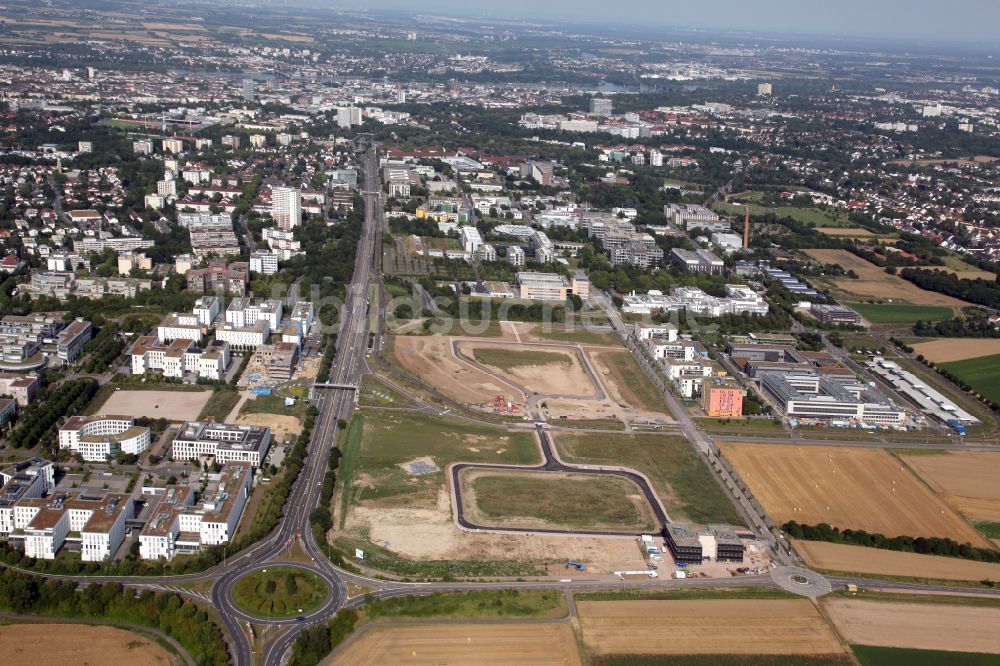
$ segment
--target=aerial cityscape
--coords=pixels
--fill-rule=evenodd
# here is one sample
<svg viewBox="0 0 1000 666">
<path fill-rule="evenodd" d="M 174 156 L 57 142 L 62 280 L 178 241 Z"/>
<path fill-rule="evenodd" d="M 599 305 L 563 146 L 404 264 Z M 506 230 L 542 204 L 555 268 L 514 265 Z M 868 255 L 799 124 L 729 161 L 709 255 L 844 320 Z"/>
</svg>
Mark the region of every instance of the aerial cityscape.
<svg viewBox="0 0 1000 666">
<path fill-rule="evenodd" d="M 992 35 L 1000 9 L 970 0 L 794 9 L 779 1 L 719 2 L 718 11 L 635 0 L 613 7 L 598 3 L 374 2 L 358 8 L 325 2 L 9 1 L 0 17 L 0 663 L 287 666 L 382 664 L 801 666 L 1000 663 L 1000 43 Z"/>
</svg>

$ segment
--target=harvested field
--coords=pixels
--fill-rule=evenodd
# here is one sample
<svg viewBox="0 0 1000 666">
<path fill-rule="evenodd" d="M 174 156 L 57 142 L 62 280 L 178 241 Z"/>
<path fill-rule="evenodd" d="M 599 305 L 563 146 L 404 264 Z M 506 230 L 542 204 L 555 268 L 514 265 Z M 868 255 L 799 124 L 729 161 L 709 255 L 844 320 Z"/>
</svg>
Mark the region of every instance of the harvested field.
<svg viewBox="0 0 1000 666">
<path fill-rule="evenodd" d="M 794 545 L 810 567 L 829 571 L 948 580 L 979 581 L 985 579 L 1000 580 L 1000 564 L 979 562 L 954 558 L 876 549 L 859 546 L 821 542 L 795 540 Z"/>
<path fill-rule="evenodd" d="M 822 602 L 824 610 L 838 631 L 849 643 L 893 647 L 1000 654 L 1000 633 L 996 630 L 1000 625 L 1000 609 L 976 606 L 893 603 L 889 602 L 842 598 L 830 598 Z"/>
<path fill-rule="evenodd" d="M 903 278 L 888 274 L 881 268 L 845 250 L 837 249 L 809 249 L 803 251 L 812 258 L 825 264 L 838 264 L 846 270 L 852 270 L 859 275 L 859 280 L 844 277 L 828 280 L 841 292 L 855 298 L 849 298 L 845 300 L 857 300 L 857 297 L 899 300 L 903 300 L 915 305 L 937 305 L 958 307 L 968 305 L 968 303 L 946 295 L 921 289 Z"/>
<path fill-rule="evenodd" d="M 539 666 L 577 666 L 581 661 L 572 628 L 566 624 L 516 623 L 512 624 L 462 624 L 405 626 L 381 626 L 368 629 L 345 649 L 324 663 L 328 666 L 419 665 L 470 664 L 505 666 L 516 664 Z"/>
<path fill-rule="evenodd" d="M 40 659 L 38 648 L 44 644 L 44 660 L 57 664 L 128 664 L 132 666 L 163 666 L 180 663 L 179 659 L 151 639 L 143 635 L 112 627 L 77 624 L 16 624 L 0 626 L 0 648 L 4 655 L 4 666 L 37 666 Z"/>
<path fill-rule="evenodd" d="M 490 401 L 501 395 L 514 402 L 523 404 L 525 397 L 519 389 L 486 372 L 456 358 L 451 352 L 451 338 L 444 336 L 430 336 L 420 337 L 396 336 L 393 342 L 395 357 L 405 368 L 453 399 L 463 403 L 478 403 Z"/>
<path fill-rule="evenodd" d="M 823 234 L 832 236 L 855 237 L 870 237 L 875 235 L 872 232 L 864 228 L 832 227 L 822 227 L 815 229 Z"/>
<path fill-rule="evenodd" d="M 621 477 L 547 472 L 509 472 L 469 469 L 462 472 L 463 501 L 466 517 L 478 524 L 486 526 L 529 528 L 556 528 L 645 532 L 654 528 L 654 516 L 639 487 L 629 480 Z"/>
<path fill-rule="evenodd" d="M 920 354 L 934 363 L 943 363 L 963 360 L 985 356 L 1000 354 L 1000 339 L 994 338 L 961 338 L 949 339 L 945 338 L 912 344 L 915 353 Z"/>
<path fill-rule="evenodd" d="M 96 413 L 103 414 L 123 415 L 137 417 L 164 418 L 171 421 L 185 421 L 196 420 L 211 397 L 213 391 L 169 391 L 127 390 L 123 389 L 114 392 Z"/>
<path fill-rule="evenodd" d="M 704 599 L 676 601 L 579 601 L 577 605 L 585 647 L 594 655 L 630 654 L 635 655 L 753 654 L 804 655 L 844 654 L 836 636 L 809 600 Z"/>
<path fill-rule="evenodd" d="M 518 345 L 496 345 L 484 342 L 463 340 L 459 344 L 459 349 L 462 354 L 482 365 L 501 378 L 534 393 L 588 398 L 597 396 L 598 391 L 591 378 L 583 368 L 576 351 L 556 346 L 534 345 L 522 347 Z"/>
<path fill-rule="evenodd" d="M 961 543 L 967 542 L 980 547 L 991 547 L 990 543 L 889 454 L 880 450 L 858 448 L 727 443 L 722 445 L 722 450 L 774 521 L 780 524 L 792 520 L 805 524 L 827 523 L 842 529 L 856 529 L 893 536 L 905 535 L 949 537 Z"/>
<path fill-rule="evenodd" d="M 621 405 L 653 413 L 665 411 L 665 404 L 659 392 L 653 385 L 628 351 L 609 351 L 587 350 L 587 354 L 595 370 L 599 375 L 611 398 Z"/>
<path fill-rule="evenodd" d="M 1000 452 L 951 452 L 933 455 L 904 456 L 903 461 L 922 478 L 948 503 L 968 518 L 989 521 L 1000 521 Z"/>
</svg>

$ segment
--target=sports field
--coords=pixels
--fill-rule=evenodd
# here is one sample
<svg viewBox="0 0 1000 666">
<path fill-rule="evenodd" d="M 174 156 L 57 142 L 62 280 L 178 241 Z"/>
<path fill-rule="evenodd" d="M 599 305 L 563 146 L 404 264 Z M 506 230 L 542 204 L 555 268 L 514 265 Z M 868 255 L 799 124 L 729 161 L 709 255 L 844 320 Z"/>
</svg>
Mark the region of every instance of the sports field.
<svg viewBox="0 0 1000 666">
<path fill-rule="evenodd" d="M 685 520 L 703 523 L 741 524 L 741 519 L 708 468 L 688 441 L 681 436 L 579 433 L 575 434 L 561 432 L 552 436 L 553 443 L 561 459 L 571 464 L 627 467 L 645 474 L 664 506 L 672 521 Z"/>
<path fill-rule="evenodd" d="M 380 626 L 368 629 L 339 654 L 324 663 L 330 666 L 381 666 L 387 664 L 413 666 L 437 666 L 447 664 L 473 664 L 489 666 L 508 666 L 516 664 L 539 666 L 578 666 L 581 662 L 573 631 L 570 624 L 513 623 L 509 624 L 465 624 Z"/>
<path fill-rule="evenodd" d="M 1000 564 L 979 562 L 955 558 L 877 549 L 851 545 L 810 541 L 795 541 L 796 550 L 803 556 L 809 566 L 819 569 L 830 571 L 944 580 L 980 581 L 985 579 L 1000 580 Z"/>
<path fill-rule="evenodd" d="M 901 458 L 915 473 L 930 485 L 937 495 L 969 519 L 983 521 L 1000 521 L 1000 452 L 970 452 L 954 451 L 933 455 L 905 455 Z"/>
<path fill-rule="evenodd" d="M 888 274 L 881 268 L 861 258 L 846 250 L 836 249 L 809 249 L 803 251 L 812 258 L 824 264 L 838 264 L 846 270 L 852 270 L 860 277 L 856 279 L 841 277 L 825 280 L 834 286 L 835 296 L 839 296 L 841 301 L 855 301 L 867 298 L 901 300 L 914 305 L 930 305 L 955 307 L 969 305 L 963 301 L 946 295 L 924 290 L 898 276 Z"/>
<path fill-rule="evenodd" d="M 827 523 L 842 529 L 858 529 L 890 536 L 939 536 L 982 547 L 992 546 L 979 533 L 889 454 L 881 450 L 863 448 L 725 443 L 721 449 L 773 520 L 780 524 L 792 520 L 805 524 Z"/>
<path fill-rule="evenodd" d="M 803 599 L 701 599 L 676 601 L 578 601 L 577 606 L 584 644 L 591 655 L 628 654 L 633 655 L 761 654 L 774 655 L 816 655 L 843 654 L 843 649 L 834 633 L 810 601 Z"/>
<path fill-rule="evenodd" d="M 467 518 L 483 526 L 530 528 L 562 528 L 574 530 L 603 530 L 641 533 L 654 529 L 654 516 L 639 487 L 629 480 L 621 477 L 547 472 L 508 472 L 468 469 L 462 473 L 463 506 Z"/>
<path fill-rule="evenodd" d="M 939 364 L 943 368 L 954 374 L 975 390 L 990 400 L 1000 403 L 1000 363 L 1000 353 L 994 355 Z"/>
<path fill-rule="evenodd" d="M 926 603 L 900 603 L 833 597 L 822 601 L 823 609 L 843 638 L 850 643 L 879 646 L 967 652 L 1000 654 L 1000 609 L 981 606 L 941 605 Z"/>
<path fill-rule="evenodd" d="M 885 324 L 914 323 L 918 321 L 935 321 L 951 319 L 955 313 L 951 307 L 911 305 L 906 303 L 847 303 L 850 307 L 858 312 L 865 320 L 874 325 Z"/>
<path fill-rule="evenodd" d="M 13 624 L 0 626 L 0 648 L 3 652 L 3 666 L 37 666 L 42 658 L 38 649 L 44 649 L 44 660 L 54 664 L 127 664 L 131 666 L 167 666 L 182 663 L 178 657 L 170 653 L 149 637 L 113 627 L 78 624 Z"/>
</svg>

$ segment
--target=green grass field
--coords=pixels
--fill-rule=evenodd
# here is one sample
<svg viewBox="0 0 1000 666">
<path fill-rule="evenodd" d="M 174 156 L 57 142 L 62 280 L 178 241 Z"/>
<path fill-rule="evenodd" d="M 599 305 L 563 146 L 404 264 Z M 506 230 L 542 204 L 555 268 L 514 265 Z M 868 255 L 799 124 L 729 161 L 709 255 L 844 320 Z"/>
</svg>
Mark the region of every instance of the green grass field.
<svg viewBox="0 0 1000 666">
<path fill-rule="evenodd" d="M 240 395 L 236 390 L 216 390 L 205 405 L 198 417 L 199 420 L 205 420 L 210 418 L 219 423 L 224 422 L 229 414 L 239 401 Z"/>
<path fill-rule="evenodd" d="M 874 325 L 885 324 L 913 323 L 919 320 L 924 321 L 933 321 L 950 319 L 954 316 L 952 308 L 941 306 L 922 306 L 903 303 L 880 304 L 864 303 L 848 303 L 848 305 L 855 310 L 870 323 Z"/>
<path fill-rule="evenodd" d="M 996 381 L 1000 373 L 1000 354 L 940 364 L 938 365 L 959 377 L 976 391 L 995 402 L 1000 402 L 1000 382 Z"/>
<path fill-rule="evenodd" d="M 329 587 L 321 578 L 310 572 L 295 568 L 279 566 L 269 566 L 265 569 L 254 571 L 238 579 L 233 589 L 233 599 L 235 604 L 247 612 L 258 616 L 294 617 L 302 613 L 307 613 L 321 606 L 329 594 Z"/>
<path fill-rule="evenodd" d="M 575 434 L 559 433 L 553 439 L 561 458 L 568 463 L 580 464 L 619 465 L 640 471 L 648 477 L 673 521 L 685 519 L 702 523 L 712 522 L 740 525 L 741 518 L 690 443 L 682 437 L 667 435 L 640 435 L 583 433 Z"/>
<path fill-rule="evenodd" d="M 540 457 L 536 444 L 530 434 L 508 432 L 504 430 L 470 425 L 459 421 L 413 413 L 380 411 L 361 413 L 355 416 L 348 432 L 341 468 L 343 486 L 349 494 L 343 505 L 345 509 L 352 502 L 378 502 L 380 506 L 409 506 L 422 501 L 433 503 L 445 481 L 443 469 L 453 461 L 525 464 L 538 464 Z M 418 457 L 430 457 L 441 471 L 413 476 L 400 466 Z M 365 483 L 354 484 L 362 476 Z"/>
<path fill-rule="evenodd" d="M 543 617 L 549 618 L 565 617 L 567 610 L 564 594 L 555 591 L 515 590 L 498 591 L 480 591 L 453 593 L 440 593 L 423 596 L 415 596 L 375 601 L 367 607 L 368 620 L 422 620 L 436 618 L 489 619 Z"/>
<path fill-rule="evenodd" d="M 751 216 L 760 216 L 772 212 L 779 218 L 789 217 L 801 223 L 816 227 L 837 227 L 856 226 L 849 219 L 848 215 L 841 211 L 830 210 L 826 211 L 819 208 L 802 208 L 791 206 L 779 206 L 772 208 L 764 207 L 758 204 L 749 204 Z M 746 206 L 738 205 L 728 205 L 723 207 L 728 214 L 738 217 L 745 214 Z"/>
<path fill-rule="evenodd" d="M 560 342 L 566 342 L 593 345 L 621 345 L 621 339 L 613 332 L 594 331 L 583 328 L 575 328 L 567 331 L 564 326 L 555 325 L 552 331 L 545 331 L 540 328 L 536 329 L 537 335 L 545 339 Z"/>
<path fill-rule="evenodd" d="M 525 526 L 524 519 L 528 519 L 532 525 L 541 520 L 545 527 L 563 527 L 572 529 L 646 532 L 654 528 L 652 511 L 641 499 L 634 501 L 629 497 L 641 497 L 641 490 L 632 482 L 625 478 L 608 476 L 551 474 L 532 472 L 486 474 L 481 472 L 468 484 L 474 494 L 479 515 L 488 521 L 490 526 Z"/>
<path fill-rule="evenodd" d="M 1000 522 L 986 521 L 975 522 L 975 526 L 985 537 L 993 539 L 1000 539 Z"/>
<path fill-rule="evenodd" d="M 1000 666 L 1000 655 L 992 654 L 954 652 L 856 645 L 850 646 L 861 666 Z"/>
<path fill-rule="evenodd" d="M 255 396 L 243 403 L 240 411 L 240 415 L 257 413 L 262 414 L 271 414 L 293 416 L 303 420 L 309 406 L 308 399 L 296 399 L 294 404 L 289 407 L 284 406 L 285 396 L 272 394 Z"/>
<path fill-rule="evenodd" d="M 563 353 L 517 349 L 477 348 L 472 353 L 476 362 L 503 370 L 508 371 L 515 367 L 526 366 L 535 366 L 555 364 L 570 367 L 573 363 L 572 359 Z"/>
</svg>

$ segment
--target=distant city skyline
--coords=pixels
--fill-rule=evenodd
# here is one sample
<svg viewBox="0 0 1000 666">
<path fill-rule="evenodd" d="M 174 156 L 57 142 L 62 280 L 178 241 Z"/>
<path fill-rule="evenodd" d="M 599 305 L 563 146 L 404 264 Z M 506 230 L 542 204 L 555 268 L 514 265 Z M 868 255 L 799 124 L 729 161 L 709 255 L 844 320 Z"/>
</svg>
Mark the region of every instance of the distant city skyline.
<svg viewBox="0 0 1000 666">
<path fill-rule="evenodd" d="M 799 0 L 716 0 L 702 4 L 667 2 L 660 0 L 627 0 L 610 4 L 602 0 L 551 0 L 541 3 L 536 0 L 510 0 L 500 3 L 477 0 L 425 0 L 418 7 L 402 0 L 368 0 L 364 8 L 400 10 L 422 13 L 493 16 L 506 19 L 566 19 L 576 22 L 606 21 L 612 24 L 670 28 L 707 28 L 785 33 L 819 34 L 832 36 L 930 40 L 964 43 L 996 41 L 996 27 L 1000 20 L 1000 3 L 993 0 L 952 0 L 946 3 L 932 0 L 832 0 L 822 3 Z"/>
</svg>

